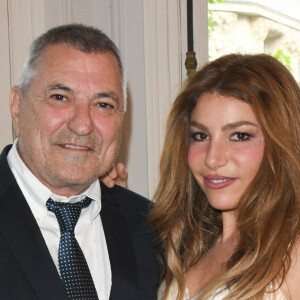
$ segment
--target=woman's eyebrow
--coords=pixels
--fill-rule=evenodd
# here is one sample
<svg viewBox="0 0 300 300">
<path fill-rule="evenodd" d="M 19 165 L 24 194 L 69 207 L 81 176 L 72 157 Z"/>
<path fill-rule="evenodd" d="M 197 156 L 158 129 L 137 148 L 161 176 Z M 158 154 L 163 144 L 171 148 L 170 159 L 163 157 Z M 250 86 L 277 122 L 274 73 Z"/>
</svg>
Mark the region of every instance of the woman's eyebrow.
<svg viewBox="0 0 300 300">
<path fill-rule="evenodd" d="M 242 120 L 237 122 L 229 123 L 225 125 L 221 128 L 222 130 L 223 131 L 235 129 L 242 126 L 247 125 L 258 127 L 259 127 L 258 124 L 248 121 L 246 121 Z M 210 129 L 204 125 L 195 121 L 192 121 L 189 125 L 197 128 L 200 130 L 208 131 Z"/>
<path fill-rule="evenodd" d="M 208 131 L 208 128 L 204 125 L 195 121 L 191 121 L 190 126 L 192 126 L 198 128 L 199 130 L 203 130 Z"/>
<path fill-rule="evenodd" d="M 242 126 L 247 125 L 258 127 L 259 127 L 258 124 L 248 121 L 245 121 L 243 120 L 241 121 L 230 123 L 227 124 L 222 127 L 222 131 L 231 130 L 231 129 L 235 129 Z"/>
</svg>

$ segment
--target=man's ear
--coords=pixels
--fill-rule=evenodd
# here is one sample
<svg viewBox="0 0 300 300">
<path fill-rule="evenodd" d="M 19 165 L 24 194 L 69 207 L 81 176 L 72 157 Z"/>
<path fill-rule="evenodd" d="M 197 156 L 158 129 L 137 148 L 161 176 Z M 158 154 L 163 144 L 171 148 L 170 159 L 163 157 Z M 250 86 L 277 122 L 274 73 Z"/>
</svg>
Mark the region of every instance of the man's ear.
<svg viewBox="0 0 300 300">
<path fill-rule="evenodd" d="M 19 127 L 20 129 L 19 120 L 19 114 L 21 101 L 22 95 L 19 87 L 17 86 L 15 86 L 11 88 L 9 102 L 10 106 L 11 114 L 13 125 L 15 136 L 16 137 L 20 136 L 19 135 Z"/>
</svg>

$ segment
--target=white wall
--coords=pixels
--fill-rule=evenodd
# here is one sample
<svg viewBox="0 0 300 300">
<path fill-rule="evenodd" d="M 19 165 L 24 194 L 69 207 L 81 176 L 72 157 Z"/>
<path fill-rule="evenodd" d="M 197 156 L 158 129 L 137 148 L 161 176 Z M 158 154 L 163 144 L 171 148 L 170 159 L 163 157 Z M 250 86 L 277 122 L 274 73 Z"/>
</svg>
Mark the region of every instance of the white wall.
<svg viewBox="0 0 300 300">
<path fill-rule="evenodd" d="M 0 0 L 0 63 L 1 68 L 0 77 L 0 88 L 1 92 L 0 111 L 0 150 L 6 145 L 12 142 L 12 129 L 10 115 L 8 100 L 10 87 L 11 86 L 10 69 L 9 41 L 8 21 L 7 6 L 7 0 Z"/>
</svg>

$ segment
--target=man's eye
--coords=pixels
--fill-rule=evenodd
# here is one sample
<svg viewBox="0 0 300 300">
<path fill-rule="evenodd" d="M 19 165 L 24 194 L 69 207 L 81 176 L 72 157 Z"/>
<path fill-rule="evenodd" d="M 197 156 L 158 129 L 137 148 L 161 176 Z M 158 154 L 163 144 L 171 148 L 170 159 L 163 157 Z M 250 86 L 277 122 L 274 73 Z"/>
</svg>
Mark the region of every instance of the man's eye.
<svg viewBox="0 0 300 300">
<path fill-rule="evenodd" d="M 102 116 L 108 116 L 112 115 L 118 111 L 118 103 L 116 103 L 113 101 L 105 101 L 107 102 L 102 101 L 101 102 L 97 102 L 92 105 L 94 111 L 98 114 Z"/>
<path fill-rule="evenodd" d="M 190 136 L 192 140 L 197 141 L 204 141 L 208 139 L 208 137 L 205 133 L 199 132 L 194 132 L 196 133 L 191 133 Z"/>
<path fill-rule="evenodd" d="M 102 103 L 98 103 L 97 106 L 102 109 L 107 109 L 105 110 L 109 109 L 112 109 L 112 111 L 115 107 L 114 106 L 110 104 L 105 102 L 100 102 Z"/>
<path fill-rule="evenodd" d="M 64 96 L 59 94 L 53 94 L 55 95 L 51 95 L 51 99 L 52 98 L 58 101 L 64 101 L 68 99 Z"/>
<path fill-rule="evenodd" d="M 251 139 L 252 135 L 248 133 L 244 132 L 237 132 L 233 134 L 232 133 L 231 140 L 239 142 L 249 141 L 247 140 Z"/>
</svg>

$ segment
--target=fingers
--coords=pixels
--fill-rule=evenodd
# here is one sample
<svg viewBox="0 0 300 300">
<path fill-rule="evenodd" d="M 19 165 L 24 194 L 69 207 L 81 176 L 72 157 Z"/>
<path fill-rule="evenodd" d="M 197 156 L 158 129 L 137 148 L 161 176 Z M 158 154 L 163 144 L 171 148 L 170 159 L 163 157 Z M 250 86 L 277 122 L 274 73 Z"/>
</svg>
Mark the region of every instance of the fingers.
<svg viewBox="0 0 300 300">
<path fill-rule="evenodd" d="M 109 179 L 116 180 L 118 176 L 118 172 L 116 167 L 114 165 L 110 170 L 108 174 L 108 176 L 111 178 Z"/>
<path fill-rule="evenodd" d="M 127 188 L 128 173 L 125 168 L 124 164 L 120 163 L 118 163 L 116 167 L 114 165 L 107 174 L 99 178 L 107 187 L 111 188 L 115 186 L 116 184 L 125 188 Z"/>
<path fill-rule="evenodd" d="M 118 176 L 117 180 L 118 184 L 122 186 L 127 188 L 128 174 L 128 172 L 127 172 L 123 163 L 118 163 L 117 167 L 116 168 Z"/>
</svg>

